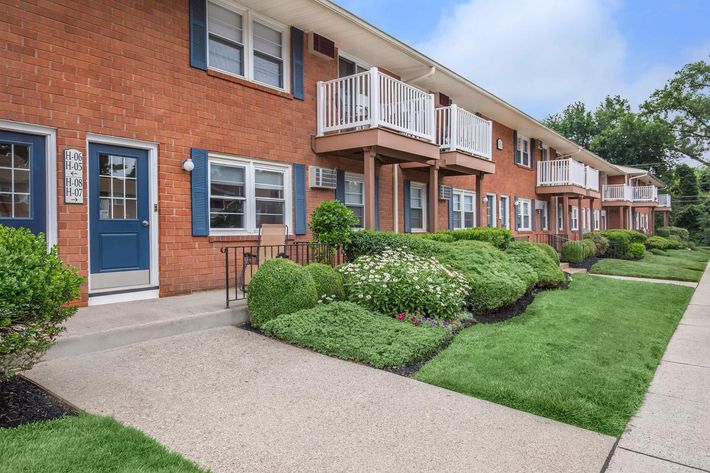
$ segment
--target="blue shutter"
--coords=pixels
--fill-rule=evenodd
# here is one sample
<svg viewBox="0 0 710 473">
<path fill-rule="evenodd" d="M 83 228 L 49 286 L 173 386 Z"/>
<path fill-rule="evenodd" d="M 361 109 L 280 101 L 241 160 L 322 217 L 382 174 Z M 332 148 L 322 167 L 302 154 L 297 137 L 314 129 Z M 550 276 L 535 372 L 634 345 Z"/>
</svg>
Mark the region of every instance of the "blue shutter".
<svg viewBox="0 0 710 473">
<path fill-rule="evenodd" d="M 297 28 L 291 26 L 291 39 L 292 59 L 291 63 L 292 71 L 292 89 L 293 97 L 300 100 L 304 100 L 304 32 Z"/>
<path fill-rule="evenodd" d="M 454 214 L 453 201 L 453 197 L 448 200 L 448 227 L 449 231 L 454 229 Z"/>
<path fill-rule="evenodd" d="M 191 194 L 192 216 L 192 236 L 209 236 L 209 220 L 208 165 L 208 151 L 204 149 L 199 149 L 193 148 L 191 151 L 191 158 L 194 164 L 194 168 L 191 174 Z"/>
<path fill-rule="evenodd" d="M 301 164 L 294 164 L 293 169 L 294 208 L 294 222 L 295 226 L 294 233 L 297 235 L 302 235 L 306 234 L 307 207 L 306 204 L 306 185 L 305 166 Z"/>
<path fill-rule="evenodd" d="M 536 150 L 536 142 L 534 139 L 530 139 L 530 160 L 531 168 L 535 170 L 536 163 L 535 165 L 536 160 L 535 156 Z"/>
<path fill-rule="evenodd" d="M 514 205 L 515 225 L 515 229 L 516 231 L 520 229 L 519 206 L 515 204 L 519 203 L 518 202 L 518 197 L 514 195 Z"/>
<path fill-rule="evenodd" d="M 537 213 L 535 207 L 536 209 L 536 199 L 531 199 L 531 230 L 534 231 L 536 230 L 536 217 Z"/>
<path fill-rule="evenodd" d="M 374 183 L 375 187 L 374 191 L 375 197 L 375 229 L 380 231 L 380 213 L 379 190 L 379 176 L 375 176 L 375 181 Z"/>
<path fill-rule="evenodd" d="M 520 163 L 521 160 L 520 151 L 517 147 L 517 134 L 518 136 L 517 130 L 513 130 L 513 154 L 514 162 L 515 164 Z"/>
<path fill-rule="evenodd" d="M 206 0 L 190 0 L 189 5 L 190 37 L 190 66 L 207 71 L 207 19 Z"/>
<path fill-rule="evenodd" d="M 410 180 L 403 180 L 403 188 L 404 212 L 404 229 L 406 233 L 411 233 L 411 219 L 410 185 Z"/>
<path fill-rule="evenodd" d="M 345 203 L 345 171 L 340 170 L 336 170 L 336 184 L 335 199 L 341 202 Z"/>
</svg>

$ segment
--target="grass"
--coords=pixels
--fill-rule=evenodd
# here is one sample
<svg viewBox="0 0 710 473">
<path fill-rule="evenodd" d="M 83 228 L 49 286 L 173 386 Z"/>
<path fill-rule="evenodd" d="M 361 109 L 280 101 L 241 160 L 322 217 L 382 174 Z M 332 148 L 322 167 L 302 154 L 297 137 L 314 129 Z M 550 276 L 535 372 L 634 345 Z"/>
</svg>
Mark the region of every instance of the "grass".
<svg viewBox="0 0 710 473">
<path fill-rule="evenodd" d="M 0 429 L 0 473 L 54 472 L 71 473 L 146 473 L 150 472 L 171 473 L 191 473 L 206 472 L 178 454 L 171 452 L 140 431 L 122 425 L 111 418 L 83 414 L 51 421 L 28 424 L 15 428 Z"/>
<path fill-rule="evenodd" d="M 698 282 L 702 276 L 706 264 L 710 256 L 710 251 L 667 250 L 668 256 L 655 255 L 649 252 L 640 260 L 636 261 L 613 259 L 602 259 L 591 268 L 590 272 L 600 274 L 677 280 Z"/>
<path fill-rule="evenodd" d="M 375 313 L 349 302 L 336 302 L 281 316 L 266 323 L 262 328 L 265 333 L 296 345 L 311 349 L 320 353 L 348 360 L 365 363 L 378 368 L 396 368 L 418 360 L 434 352 L 446 339 L 448 332 L 445 328 L 417 326 Z"/>
<path fill-rule="evenodd" d="M 476 325 L 460 332 L 449 347 L 438 354 L 416 374 L 416 378 L 425 382 L 609 435 L 620 436 L 630 418 L 638 409 L 666 346 L 693 293 L 693 289 L 688 287 L 616 280 L 582 275 L 576 275 L 568 290 L 541 292 L 523 315 L 499 324 Z"/>
</svg>

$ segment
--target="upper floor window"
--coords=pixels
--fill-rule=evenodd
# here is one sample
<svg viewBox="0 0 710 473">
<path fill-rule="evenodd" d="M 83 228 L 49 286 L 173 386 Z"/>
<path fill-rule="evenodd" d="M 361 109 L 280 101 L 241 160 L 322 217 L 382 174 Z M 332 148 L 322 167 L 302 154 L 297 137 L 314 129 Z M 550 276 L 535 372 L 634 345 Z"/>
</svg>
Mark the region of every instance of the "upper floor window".
<svg viewBox="0 0 710 473">
<path fill-rule="evenodd" d="M 210 228 L 213 233 L 254 233 L 264 224 L 283 224 L 290 225 L 290 210 L 289 167 L 237 158 L 210 156 L 209 176 L 210 192 Z"/>
<path fill-rule="evenodd" d="M 365 202 L 364 183 L 364 178 L 363 174 L 347 173 L 345 175 L 345 204 L 355 215 L 359 219 L 359 224 L 354 228 L 364 228 L 364 206 Z"/>
<path fill-rule="evenodd" d="M 531 167 L 530 158 L 530 139 L 521 135 L 517 135 L 517 146 L 515 152 L 515 161 L 516 163 L 527 167 Z"/>
<path fill-rule="evenodd" d="M 284 90 L 288 87 L 287 61 L 288 39 L 287 28 L 253 14 L 248 10 L 210 0 L 208 4 L 208 55 L 209 67 L 273 87 Z"/>
</svg>

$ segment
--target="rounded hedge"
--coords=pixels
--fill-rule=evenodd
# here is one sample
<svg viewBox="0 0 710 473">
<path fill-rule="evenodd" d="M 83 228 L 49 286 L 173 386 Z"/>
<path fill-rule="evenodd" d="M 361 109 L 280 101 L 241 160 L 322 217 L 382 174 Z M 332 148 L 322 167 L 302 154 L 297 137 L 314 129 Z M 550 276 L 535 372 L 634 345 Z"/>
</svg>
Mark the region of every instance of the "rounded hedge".
<svg viewBox="0 0 710 473">
<path fill-rule="evenodd" d="M 640 243 L 630 243 L 627 257 L 631 259 L 640 259 L 644 256 L 645 252 L 645 248 L 644 244 Z"/>
<path fill-rule="evenodd" d="M 505 252 L 506 255 L 515 262 L 522 264 L 526 264 L 532 268 L 537 276 L 537 280 L 536 285 L 542 287 L 550 287 L 557 286 L 564 282 L 564 274 L 561 270 L 556 258 L 554 258 L 540 246 L 534 243 L 524 242 L 511 242 Z M 548 246 L 553 252 L 555 250 Z"/>
<path fill-rule="evenodd" d="M 329 298 L 329 300 L 342 300 L 344 296 L 343 276 L 331 266 L 319 263 L 313 263 L 305 266 L 305 269 L 311 276 L 315 284 L 318 299 Z"/>
<path fill-rule="evenodd" d="M 586 239 L 579 241 L 568 241 L 563 244 L 562 249 L 562 255 L 561 257 L 562 261 L 573 263 L 580 263 L 589 258 L 595 256 L 596 252 L 596 246 L 592 240 Z"/>
<path fill-rule="evenodd" d="M 316 285 L 310 273 L 301 266 L 287 259 L 277 258 L 263 263 L 253 277 L 248 287 L 247 300 L 252 326 L 259 327 L 266 322 L 280 315 L 314 307 L 318 299 Z"/>
<path fill-rule="evenodd" d="M 559 259 L 559 255 L 555 249 L 551 246 L 549 244 L 543 243 L 533 243 L 540 248 L 553 260 L 554 260 L 558 265 L 560 261 Z"/>
</svg>

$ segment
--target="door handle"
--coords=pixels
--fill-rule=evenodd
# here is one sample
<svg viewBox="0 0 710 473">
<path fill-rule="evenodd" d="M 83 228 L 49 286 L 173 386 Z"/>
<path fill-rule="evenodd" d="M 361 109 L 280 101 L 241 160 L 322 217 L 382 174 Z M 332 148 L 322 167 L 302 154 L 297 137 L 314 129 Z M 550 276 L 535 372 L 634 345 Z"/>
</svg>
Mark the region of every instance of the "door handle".
<svg viewBox="0 0 710 473">
<path fill-rule="evenodd" d="M 144 220 L 141 222 L 144 227 L 148 227 L 150 224 L 148 220 Z"/>
</svg>

